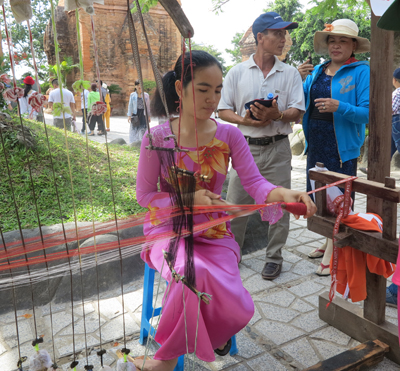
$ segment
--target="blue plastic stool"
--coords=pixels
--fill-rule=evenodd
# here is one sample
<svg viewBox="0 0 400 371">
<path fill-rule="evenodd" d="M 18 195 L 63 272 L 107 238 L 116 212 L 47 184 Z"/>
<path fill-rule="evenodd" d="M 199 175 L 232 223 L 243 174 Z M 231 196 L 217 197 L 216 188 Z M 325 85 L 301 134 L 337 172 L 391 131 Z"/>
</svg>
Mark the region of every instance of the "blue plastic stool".
<svg viewBox="0 0 400 371">
<path fill-rule="evenodd" d="M 145 267 L 143 290 L 143 296 L 142 313 L 141 320 L 140 337 L 139 341 L 141 345 L 144 345 L 149 334 L 154 338 L 156 331 L 150 324 L 151 317 L 153 313 L 153 298 L 154 284 L 155 270 L 149 267 L 146 262 Z M 236 340 L 236 334 L 231 338 L 232 346 L 231 344 L 230 355 L 232 356 L 237 354 L 238 350 Z M 184 371 L 184 355 L 179 357 L 177 366 L 175 367 L 174 371 Z M 161 311 L 161 307 L 154 309 L 154 316 L 158 316 Z"/>
</svg>

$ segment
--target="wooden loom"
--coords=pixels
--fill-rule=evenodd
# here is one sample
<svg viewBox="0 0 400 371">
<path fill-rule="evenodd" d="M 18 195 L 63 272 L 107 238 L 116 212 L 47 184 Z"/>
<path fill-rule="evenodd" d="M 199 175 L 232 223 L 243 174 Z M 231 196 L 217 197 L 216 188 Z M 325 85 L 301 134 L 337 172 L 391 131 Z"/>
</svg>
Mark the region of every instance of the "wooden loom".
<svg viewBox="0 0 400 371">
<path fill-rule="evenodd" d="M 365 232 L 341 225 L 338 237 L 338 247 L 349 246 L 380 258 L 392 263 L 396 263 L 399 250 L 399 241 L 396 236 L 397 212 L 397 205 L 400 201 L 400 189 L 395 187 L 395 179 L 388 177 L 390 173 L 391 99 L 393 48 L 393 32 L 380 29 L 376 25 L 379 18 L 371 12 L 371 64 L 370 107 L 368 164 L 368 180 L 357 179 L 353 183 L 353 191 L 367 195 L 367 212 L 372 212 L 380 215 L 383 220 L 383 234 Z M 359 341 L 364 342 L 377 339 L 389 346 L 387 357 L 400 365 L 399 335 L 398 327 L 385 321 L 386 293 L 386 281 L 384 277 L 373 274 L 367 271 L 367 298 L 364 302 L 364 309 L 339 298 L 335 298 L 328 308 L 325 308 L 329 302 L 328 292 L 321 294 L 319 300 L 319 315 L 321 319 L 343 332 Z M 326 192 L 320 192 L 315 195 L 318 211 L 316 215 L 308 219 L 308 229 L 327 237 L 331 238 L 335 219 L 326 215 Z M 347 177 L 342 174 L 330 172 L 310 172 L 310 179 L 316 180 L 316 188 L 321 186 Z M 326 365 L 322 363 L 310 368 L 310 370 L 327 370 Z M 371 365 L 368 360 L 375 355 L 372 351 L 365 358 L 364 366 Z M 328 370 L 347 370 L 360 368 L 347 368 L 339 366 Z M 383 57 L 386 65 L 382 69 L 382 61 Z M 377 362 L 383 359 L 383 354 Z M 334 357 L 324 362 L 332 361 Z"/>
</svg>

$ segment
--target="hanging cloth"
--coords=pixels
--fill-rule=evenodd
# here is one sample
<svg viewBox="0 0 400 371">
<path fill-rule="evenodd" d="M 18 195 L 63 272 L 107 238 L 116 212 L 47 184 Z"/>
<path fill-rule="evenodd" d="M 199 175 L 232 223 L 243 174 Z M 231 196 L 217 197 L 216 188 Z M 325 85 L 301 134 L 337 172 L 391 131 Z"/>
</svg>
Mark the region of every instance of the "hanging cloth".
<svg viewBox="0 0 400 371">
<path fill-rule="evenodd" d="M 104 0 L 65 0 L 64 3 L 64 10 L 66 11 L 70 11 L 74 10 L 78 8 L 82 8 L 84 11 L 90 15 L 94 15 L 95 14 L 94 7 L 94 3 L 98 3 L 99 4 L 104 5 Z"/>
<path fill-rule="evenodd" d="M 395 265 L 384 260 L 356 249 L 349 246 L 345 246 L 339 250 L 337 277 L 337 291 L 346 298 L 350 298 L 354 302 L 365 300 L 367 296 L 366 281 L 366 271 L 367 267 L 370 272 L 376 274 L 384 276 L 386 278 L 390 277 L 395 272 Z M 359 214 L 350 215 L 342 219 L 342 223 L 352 228 L 360 230 L 378 232 L 382 233 L 382 220 L 378 215 L 370 213 L 357 213 Z"/>
<path fill-rule="evenodd" d="M 13 13 L 15 19 L 17 23 L 21 23 L 28 20 L 32 18 L 32 14 L 31 1 L 29 0 L 10 0 L 11 9 Z"/>
</svg>

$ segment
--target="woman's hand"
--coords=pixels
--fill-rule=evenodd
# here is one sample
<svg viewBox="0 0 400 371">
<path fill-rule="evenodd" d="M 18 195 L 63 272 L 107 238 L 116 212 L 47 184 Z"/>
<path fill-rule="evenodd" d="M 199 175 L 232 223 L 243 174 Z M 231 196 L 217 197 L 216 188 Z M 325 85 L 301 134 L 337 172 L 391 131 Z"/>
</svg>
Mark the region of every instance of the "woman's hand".
<svg viewBox="0 0 400 371">
<path fill-rule="evenodd" d="M 307 193 L 288 189 L 279 187 L 272 190 L 269 194 L 267 198 L 267 203 L 272 202 L 277 202 L 282 201 L 287 203 L 296 202 L 300 202 L 305 204 L 307 208 L 307 212 L 304 216 L 305 219 L 314 215 L 317 210 L 316 206 Z M 294 215 L 296 219 L 299 219 L 299 215 Z"/>
<path fill-rule="evenodd" d="M 220 201 L 221 196 L 212 192 L 208 190 L 203 189 L 195 192 L 194 201 L 194 205 L 211 205 L 216 204 L 212 202 L 219 199 Z"/>
<path fill-rule="evenodd" d="M 331 113 L 336 112 L 339 106 L 339 101 L 334 99 L 328 98 L 319 98 L 314 100 L 315 104 L 315 105 L 318 109 L 320 113 Z"/>
<path fill-rule="evenodd" d="M 132 122 L 131 121 L 131 117 L 128 117 L 128 123 Z"/>
<path fill-rule="evenodd" d="M 311 75 L 311 73 L 314 69 L 313 65 L 308 62 L 310 62 L 309 58 L 307 61 L 302 64 L 297 68 L 303 80 L 309 75 Z"/>
</svg>

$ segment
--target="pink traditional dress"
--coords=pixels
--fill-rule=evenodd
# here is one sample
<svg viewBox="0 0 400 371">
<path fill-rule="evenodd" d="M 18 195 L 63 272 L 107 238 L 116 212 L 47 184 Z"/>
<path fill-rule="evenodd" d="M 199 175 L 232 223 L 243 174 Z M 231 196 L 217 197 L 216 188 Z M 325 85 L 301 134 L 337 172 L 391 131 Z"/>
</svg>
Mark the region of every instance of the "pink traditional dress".
<svg viewBox="0 0 400 371">
<path fill-rule="evenodd" d="M 185 326 L 187 331 L 189 353 L 194 353 L 197 322 L 198 330 L 196 349 L 196 357 L 209 363 L 215 360 L 214 351 L 248 324 L 254 313 L 254 306 L 251 296 L 242 284 L 238 264 L 240 260 L 240 249 L 233 236 L 228 222 L 194 234 L 194 260 L 196 279 L 196 289 L 213 296 L 209 306 L 201 301 L 199 320 L 198 315 L 199 298 L 185 286 L 186 327 L 183 301 L 182 284 L 173 280 L 169 269 L 165 262 L 162 272 L 163 278 L 169 282 L 170 287 L 156 335 L 155 340 L 162 346 L 155 354 L 154 359 L 165 360 L 176 358 L 187 353 Z M 226 177 L 230 158 L 241 180 L 245 190 L 252 196 L 257 204 L 264 204 L 270 191 L 277 187 L 267 181 L 261 176 L 250 152 L 249 147 L 242 133 L 234 126 L 216 122 L 217 128 L 214 138 L 207 144 L 199 148 L 201 174 L 209 176 L 207 182 L 199 180 L 195 190 L 206 189 L 220 195 Z M 172 230 L 172 222 L 156 220 L 157 210 L 171 206 L 170 194 L 166 192 L 168 179 L 162 174 L 158 153 L 145 149 L 149 142 L 145 135 L 142 144 L 137 177 L 137 199 L 140 205 L 149 208 L 152 221 L 144 224 L 144 235 L 149 236 L 158 235 Z M 155 243 L 151 249 L 143 249 L 141 257 L 150 267 L 160 271 L 164 260 L 162 250 L 167 250 L 169 242 L 164 239 Z M 177 167 L 193 171 L 199 170 L 197 148 L 187 148 L 190 152 L 183 152 L 178 155 Z M 173 140 L 164 140 L 171 132 L 168 122 L 151 129 L 154 146 L 174 148 Z M 261 215 L 264 220 L 274 223 L 283 215 L 279 205 L 262 209 Z M 185 241 L 181 238 L 174 269 L 183 277 L 185 264 Z M 226 216 L 224 212 L 194 215 L 194 225 Z"/>
</svg>

